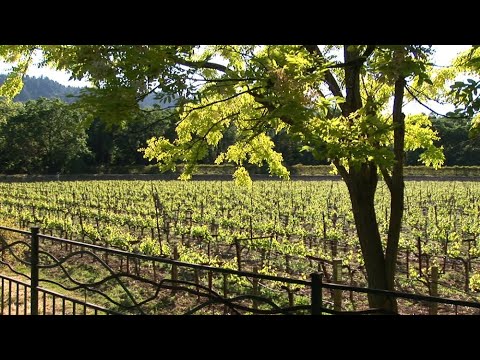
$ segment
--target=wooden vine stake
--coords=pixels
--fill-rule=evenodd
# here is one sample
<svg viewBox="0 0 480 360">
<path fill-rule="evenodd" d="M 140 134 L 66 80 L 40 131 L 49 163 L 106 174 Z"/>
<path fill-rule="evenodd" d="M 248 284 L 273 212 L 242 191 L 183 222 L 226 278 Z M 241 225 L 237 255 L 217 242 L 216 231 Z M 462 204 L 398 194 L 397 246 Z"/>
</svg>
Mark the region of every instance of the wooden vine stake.
<svg viewBox="0 0 480 360">
<path fill-rule="evenodd" d="M 333 279 L 335 284 L 341 284 L 342 282 L 342 260 L 340 259 L 334 259 L 333 262 Z M 334 310 L 337 311 L 341 311 L 342 307 L 342 291 L 338 289 L 334 289 L 333 302 L 334 300 Z"/>
<path fill-rule="evenodd" d="M 410 273 L 409 263 L 410 251 L 408 247 L 406 250 L 406 276 L 408 280 L 410 276 L 409 271 Z"/>
<path fill-rule="evenodd" d="M 224 273 L 223 276 L 223 295 L 224 299 L 228 299 L 228 274 Z M 226 315 L 229 313 L 228 310 L 228 305 L 225 304 L 224 307 L 224 315 Z"/>
<path fill-rule="evenodd" d="M 417 237 L 417 246 L 418 252 L 419 270 L 419 274 L 422 275 L 423 275 L 422 264 L 422 256 L 421 245 L 421 241 L 420 237 Z"/>
<path fill-rule="evenodd" d="M 258 279 L 257 277 L 253 277 L 252 281 L 253 287 L 253 294 L 254 296 L 258 296 Z M 252 305 L 253 309 L 257 310 L 258 308 L 258 303 L 257 299 L 253 299 L 253 303 Z M 258 273 L 258 269 L 255 265 L 253 268 L 253 273 L 257 274 Z"/>
<path fill-rule="evenodd" d="M 236 252 L 237 263 L 237 267 L 238 271 L 242 271 L 242 270 L 241 261 L 242 263 L 241 256 L 241 249 L 240 242 L 239 240 L 235 238 L 234 241 Z"/>
<path fill-rule="evenodd" d="M 432 296 L 438 296 L 438 267 L 434 265 L 431 269 L 430 294 Z M 429 311 L 429 315 L 437 315 L 438 313 L 438 303 L 433 301 L 430 305 Z"/>
</svg>

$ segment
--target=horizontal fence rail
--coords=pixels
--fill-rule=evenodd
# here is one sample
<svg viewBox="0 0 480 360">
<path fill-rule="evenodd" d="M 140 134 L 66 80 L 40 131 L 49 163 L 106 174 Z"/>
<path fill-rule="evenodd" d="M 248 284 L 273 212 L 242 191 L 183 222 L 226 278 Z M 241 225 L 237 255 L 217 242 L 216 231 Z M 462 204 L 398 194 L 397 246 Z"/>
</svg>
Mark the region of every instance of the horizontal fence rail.
<svg viewBox="0 0 480 360">
<path fill-rule="evenodd" d="M 309 279 L 296 279 L 261 273 L 255 268 L 251 272 L 178 261 L 178 250 L 173 251 L 173 258 L 144 255 L 42 234 L 34 227 L 31 232 L 0 226 L 0 271 L 8 271 L 10 275 L 1 275 L 1 315 L 33 314 L 193 314 L 389 314 L 384 308 L 346 309 L 342 304 L 342 293 L 376 295 L 396 299 L 426 306 L 430 314 L 437 314 L 438 305 L 453 306 L 452 313 L 458 313 L 458 307 L 468 308 L 470 313 L 480 313 L 480 303 L 439 297 L 358 287 L 322 281 L 322 273 L 311 274 Z M 336 281 L 342 268 L 341 261 L 333 260 L 335 266 Z M 333 293 L 333 301 L 329 301 L 323 293 Z M 47 284 L 59 291 L 49 289 L 39 284 Z M 12 276 L 25 278 L 28 282 L 20 281 Z M 61 292 L 69 292 L 68 296 Z"/>
</svg>

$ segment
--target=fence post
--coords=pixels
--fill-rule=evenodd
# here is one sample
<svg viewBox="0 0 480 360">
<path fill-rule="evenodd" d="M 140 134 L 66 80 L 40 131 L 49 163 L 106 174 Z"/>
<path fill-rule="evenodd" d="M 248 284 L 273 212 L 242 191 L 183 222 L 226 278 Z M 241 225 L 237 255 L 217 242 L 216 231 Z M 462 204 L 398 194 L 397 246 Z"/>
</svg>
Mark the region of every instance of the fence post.
<svg viewBox="0 0 480 360">
<path fill-rule="evenodd" d="M 200 292 L 199 283 L 200 285 L 199 273 L 198 269 L 195 269 L 194 272 L 195 281 L 196 287 L 197 297 L 197 301 L 200 301 Z"/>
<path fill-rule="evenodd" d="M 438 267 L 434 265 L 431 269 L 430 294 L 432 296 L 438 296 Z M 438 313 L 438 303 L 433 301 L 430 305 L 429 311 L 429 315 L 437 315 Z"/>
<path fill-rule="evenodd" d="M 334 259 L 333 262 L 333 282 L 336 284 L 341 284 L 342 282 L 342 260 L 340 259 Z M 334 303 L 334 310 L 337 311 L 341 311 L 342 307 L 342 291 L 338 289 L 334 289 L 334 293 L 333 297 Z"/>
<path fill-rule="evenodd" d="M 176 264 L 172 264 L 171 275 L 172 280 L 172 284 L 174 287 L 177 286 L 176 282 L 178 279 L 178 269 Z M 173 247 L 173 259 L 178 261 L 179 257 L 177 245 L 176 243 Z M 171 293 L 174 294 L 176 293 L 176 289 L 172 289 Z"/>
<path fill-rule="evenodd" d="M 322 315 L 322 274 L 320 273 L 312 273 L 311 276 L 311 315 Z"/>
<path fill-rule="evenodd" d="M 38 265 L 39 261 L 39 239 L 38 235 L 39 231 L 39 227 L 31 227 L 31 253 L 30 257 L 31 269 L 31 297 L 30 301 L 31 309 L 31 315 L 38 315 L 38 295 L 39 273 Z"/>
</svg>

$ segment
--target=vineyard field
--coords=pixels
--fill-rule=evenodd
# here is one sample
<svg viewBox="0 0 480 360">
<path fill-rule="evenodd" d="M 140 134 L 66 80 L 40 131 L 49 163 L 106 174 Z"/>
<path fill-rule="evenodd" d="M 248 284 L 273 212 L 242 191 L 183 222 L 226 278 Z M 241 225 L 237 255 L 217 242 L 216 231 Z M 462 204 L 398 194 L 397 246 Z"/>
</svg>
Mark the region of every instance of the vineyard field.
<svg viewBox="0 0 480 360">
<path fill-rule="evenodd" d="M 312 272 L 323 272 L 326 281 L 332 281 L 334 272 L 334 259 L 341 259 L 343 284 L 366 287 L 366 276 L 356 233 L 347 190 L 343 181 L 254 181 L 252 189 L 237 187 L 230 181 L 119 181 L 58 181 L 35 183 L 0 183 L 0 223 L 4 225 L 28 230 L 32 226 L 39 226 L 42 233 L 93 244 L 151 255 L 173 258 L 186 262 L 307 280 Z M 396 281 L 396 290 L 427 294 L 431 292 L 431 270 L 434 265 L 439 269 L 438 289 L 440 296 L 478 301 L 480 286 L 480 182 L 464 182 L 406 181 L 404 221 L 401 234 Z M 389 193 L 385 184 L 380 181 L 376 199 L 377 218 L 382 237 L 386 239 L 389 215 Z M 353 310 L 357 306 L 355 296 L 347 294 L 346 303 Z"/>
</svg>

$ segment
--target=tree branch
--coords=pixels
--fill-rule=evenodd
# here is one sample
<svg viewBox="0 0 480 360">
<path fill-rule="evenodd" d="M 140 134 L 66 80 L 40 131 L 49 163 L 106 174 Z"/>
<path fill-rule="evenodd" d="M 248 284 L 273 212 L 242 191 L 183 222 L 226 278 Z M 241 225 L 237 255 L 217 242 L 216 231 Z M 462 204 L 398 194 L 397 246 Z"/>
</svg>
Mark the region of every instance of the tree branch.
<svg viewBox="0 0 480 360">
<path fill-rule="evenodd" d="M 344 166 L 340 164 L 339 160 L 337 159 L 335 159 L 332 161 L 335 166 L 340 174 L 347 184 L 348 186 L 350 179 L 350 175 Z"/>
<path fill-rule="evenodd" d="M 342 63 L 327 66 L 327 68 L 342 68 L 349 67 L 358 66 L 362 65 L 373 52 L 375 49 L 375 45 L 368 45 L 365 51 L 361 56 L 356 59 L 352 60 Z"/>
<path fill-rule="evenodd" d="M 155 92 L 161 85 L 162 84 L 158 84 L 158 85 L 154 87 L 150 90 L 145 93 L 144 93 L 140 95 L 135 98 L 137 102 L 144 100 L 147 96 Z"/>
<path fill-rule="evenodd" d="M 262 88 L 262 87 L 258 86 L 260 87 L 256 87 L 250 90 L 246 90 L 235 94 L 229 97 L 219 100 L 217 100 L 207 104 L 192 108 L 188 110 L 187 116 L 193 111 L 208 107 L 215 104 L 224 102 L 235 98 L 243 94 L 250 93 L 250 91 Z"/>
<path fill-rule="evenodd" d="M 337 82 L 332 73 L 328 70 L 325 73 L 325 81 L 327 84 L 330 90 L 334 96 L 343 97 L 340 87 Z M 320 50 L 317 45 L 303 45 L 306 50 L 313 55 L 314 55 L 318 56 L 321 60 L 325 60 L 324 56 Z M 339 106 L 342 107 L 342 105 Z"/>
<path fill-rule="evenodd" d="M 459 117 L 447 116 L 446 114 L 442 114 L 437 112 L 425 104 L 420 100 L 419 101 L 418 97 L 413 94 L 410 87 L 407 85 L 405 85 L 405 88 L 410 95 L 421 105 L 432 112 L 433 113 L 439 116 L 450 119 L 464 119 L 468 117 L 457 116 Z"/>
<path fill-rule="evenodd" d="M 179 64 L 190 67 L 200 69 L 198 68 L 211 69 L 217 70 L 224 73 L 225 73 L 229 70 L 226 66 L 219 64 L 211 62 L 205 61 L 190 61 L 183 59 L 178 58 L 180 59 L 176 59 L 176 62 Z"/>
<path fill-rule="evenodd" d="M 216 122 L 212 123 L 212 124 L 206 131 L 203 135 L 204 136 L 200 136 L 194 140 L 189 142 L 188 144 L 189 145 L 185 147 L 185 150 L 189 150 L 192 149 L 194 145 L 201 141 L 205 141 L 208 134 L 218 125 L 230 118 L 236 116 L 240 114 L 240 112 L 235 112 L 224 117 Z"/>
<path fill-rule="evenodd" d="M 267 79 L 255 78 L 240 78 L 214 79 L 208 79 L 205 78 L 201 79 L 194 79 L 194 81 L 207 82 L 234 82 L 253 81 L 265 80 Z"/>
<path fill-rule="evenodd" d="M 373 53 L 376 48 L 376 46 L 374 45 L 367 45 L 367 47 L 365 51 L 362 55 L 362 58 L 364 58 L 364 61 Z"/>
<path fill-rule="evenodd" d="M 379 167 L 385 182 L 387 185 L 390 191 L 391 193 L 393 189 L 392 186 L 392 178 L 386 169 L 382 166 Z"/>
<path fill-rule="evenodd" d="M 130 133 L 136 134 L 141 133 L 143 133 L 152 128 L 160 123 L 165 121 L 166 120 L 174 118 L 177 114 L 175 111 L 167 116 L 157 119 L 151 123 L 142 128 L 138 130 L 130 130 Z"/>
<path fill-rule="evenodd" d="M 210 103 L 188 109 L 188 110 L 185 116 L 183 116 L 182 120 L 181 118 L 177 125 L 184 121 L 193 111 L 199 110 L 210 106 L 216 104 L 225 102 L 233 99 L 243 94 L 249 93 L 251 95 L 250 91 L 255 90 L 262 88 L 261 86 L 252 89 L 246 90 L 235 94 L 229 97 L 223 99 L 210 102 Z"/>
</svg>

